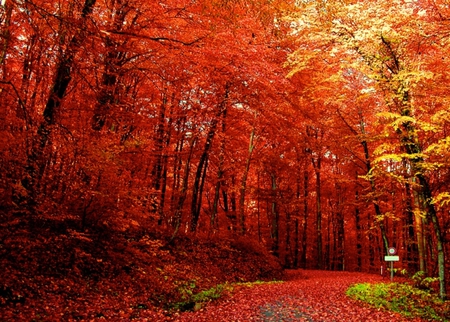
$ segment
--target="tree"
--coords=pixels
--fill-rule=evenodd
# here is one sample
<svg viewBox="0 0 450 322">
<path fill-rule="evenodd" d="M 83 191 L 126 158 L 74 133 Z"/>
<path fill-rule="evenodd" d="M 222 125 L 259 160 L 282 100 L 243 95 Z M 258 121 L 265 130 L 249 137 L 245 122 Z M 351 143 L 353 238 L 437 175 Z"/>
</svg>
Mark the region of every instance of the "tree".
<svg viewBox="0 0 450 322">
<path fill-rule="evenodd" d="M 421 170 L 424 159 L 421 155 L 424 142 L 417 132 L 417 121 L 426 110 L 420 98 L 426 89 L 430 79 L 434 78 L 434 66 L 429 63 L 434 60 L 436 51 L 445 52 L 446 49 L 429 40 L 435 36 L 434 25 L 429 23 L 426 12 L 431 13 L 432 8 L 420 4 L 404 3 L 398 0 L 394 3 L 383 1 L 368 1 L 346 4 L 335 2 L 318 3 L 314 2 L 304 4 L 303 14 L 295 18 L 299 38 L 308 33 L 308 43 L 302 46 L 292 58 L 294 66 L 292 73 L 301 71 L 310 62 L 319 59 L 338 61 L 341 70 L 336 79 L 355 69 L 362 73 L 371 80 L 376 95 L 383 98 L 387 112 L 379 114 L 380 118 L 392 115 L 390 124 L 393 130 L 388 132 L 387 136 L 397 140 L 397 146 L 403 153 L 401 158 L 407 159 L 419 184 L 417 188 L 423 202 L 423 208 L 433 223 L 437 246 L 441 297 L 445 299 L 445 253 L 439 220 L 432 202 L 432 191 L 429 183 L 430 179 Z M 385 155 L 375 161 L 390 159 Z M 325 57 L 324 48 L 329 54 Z"/>
</svg>

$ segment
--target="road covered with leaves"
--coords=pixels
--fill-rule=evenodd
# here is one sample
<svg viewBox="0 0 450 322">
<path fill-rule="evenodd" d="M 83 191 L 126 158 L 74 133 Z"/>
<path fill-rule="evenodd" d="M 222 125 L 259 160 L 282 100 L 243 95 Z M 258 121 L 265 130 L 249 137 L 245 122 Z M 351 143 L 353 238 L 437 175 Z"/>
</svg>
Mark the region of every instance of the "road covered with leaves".
<svg viewBox="0 0 450 322">
<path fill-rule="evenodd" d="M 196 312 L 186 312 L 173 317 L 173 321 L 281 321 L 285 322 L 292 321 L 305 321 L 312 322 L 325 321 L 329 322 L 337 321 L 423 321 L 419 319 L 408 319 L 398 314 L 386 311 L 368 307 L 356 301 L 349 299 L 345 294 L 346 289 L 352 284 L 365 282 L 374 283 L 383 281 L 381 276 L 371 274 L 342 272 L 292 270 L 287 272 L 287 280 L 283 283 L 263 284 L 248 288 L 242 288 L 231 297 L 219 302 L 211 304 Z"/>
</svg>

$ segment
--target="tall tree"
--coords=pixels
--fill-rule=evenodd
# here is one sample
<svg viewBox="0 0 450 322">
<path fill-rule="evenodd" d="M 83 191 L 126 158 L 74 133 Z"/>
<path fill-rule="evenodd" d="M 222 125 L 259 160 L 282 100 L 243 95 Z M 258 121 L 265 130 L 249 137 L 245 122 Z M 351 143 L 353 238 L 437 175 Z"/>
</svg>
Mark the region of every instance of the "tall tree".
<svg viewBox="0 0 450 322">
<path fill-rule="evenodd" d="M 58 62 L 55 67 L 55 76 L 42 114 L 43 118 L 38 128 L 31 151 L 28 155 L 27 162 L 27 176 L 22 183 L 28 192 L 29 197 L 27 201 L 30 210 L 36 204 L 38 195 L 37 190 L 37 186 L 43 175 L 48 158 L 45 155 L 45 150 L 49 143 L 53 127 L 56 121 L 56 116 L 60 108 L 70 82 L 72 78 L 74 60 L 77 53 L 80 49 L 82 40 L 87 34 L 87 29 L 88 19 L 96 2 L 95 0 L 86 0 L 81 10 L 81 14 L 75 31 L 70 38 L 65 49 L 58 58 Z"/>
<path fill-rule="evenodd" d="M 397 140 L 398 151 L 404 151 L 402 157 L 408 160 L 418 181 L 418 193 L 422 195 L 423 207 L 433 223 L 437 246 L 441 297 L 445 299 L 445 253 L 439 220 L 432 202 L 433 198 L 429 178 L 421 171 L 423 162 L 422 149 L 424 142 L 417 132 L 418 128 L 417 123 L 418 117 L 426 110 L 420 98 L 429 80 L 433 78 L 433 66 L 429 64 L 437 51 L 443 52 L 431 39 L 434 35 L 434 24 L 430 24 L 426 13 L 432 9 L 425 4 L 397 1 L 393 3 L 381 0 L 358 2 L 346 5 L 340 2 L 310 3 L 304 4 L 304 14 L 296 18 L 298 34 L 303 35 L 309 34 L 308 45 L 304 45 L 294 56 L 296 60 L 293 73 L 304 69 L 307 61 L 311 62 L 316 58 L 324 55 L 323 51 L 312 51 L 306 52 L 306 48 L 327 48 L 327 59 L 337 62 L 340 67 L 339 76 L 350 73 L 355 69 L 365 74 L 372 82 L 374 91 L 372 95 L 382 97 L 387 112 L 382 117 L 391 116 L 389 124 L 393 128 L 385 134 Z M 390 159 L 384 155 L 383 160 Z"/>
</svg>

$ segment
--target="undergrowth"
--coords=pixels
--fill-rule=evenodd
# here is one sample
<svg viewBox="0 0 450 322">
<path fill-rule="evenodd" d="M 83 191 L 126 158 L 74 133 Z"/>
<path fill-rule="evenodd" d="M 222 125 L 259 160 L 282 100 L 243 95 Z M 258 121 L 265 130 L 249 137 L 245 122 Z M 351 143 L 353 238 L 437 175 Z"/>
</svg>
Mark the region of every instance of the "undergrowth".
<svg viewBox="0 0 450 322">
<path fill-rule="evenodd" d="M 187 284 L 183 285 L 183 287 L 179 288 L 179 291 L 183 300 L 179 302 L 173 303 L 171 306 L 172 309 L 183 311 L 196 311 L 202 308 L 206 304 L 212 301 L 220 299 L 224 294 L 229 294 L 233 292 L 237 287 L 253 287 L 259 285 L 277 283 L 282 283 L 282 281 L 270 281 L 268 282 L 258 280 L 254 282 L 244 282 L 228 283 L 220 284 L 216 286 L 206 290 L 194 294 L 195 284 L 195 280 Z"/>
<path fill-rule="evenodd" d="M 376 308 L 380 308 L 396 312 L 410 318 L 417 318 L 430 319 L 440 321 L 450 321 L 450 301 L 442 301 L 432 289 L 422 289 L 407 283 L 380 283 L 376 284 L 364 283 L 351 285 L 346 292 L 347 296 L 353 299 L 362 301 Z"/>
<path fill-rule="evenodd" d="M 161 232 L 156 233 L 141 230 L 121 232 L 93 227 L 85 231 L 76 230 L 72 225 L 59 226 L 59 222 L 47 221 L 32 224 L 33 232 L 29 232 L 26 225 L 10 229 L 0 230 L 0 265 L 2 272 L 0 276 L 0 321 L 69 321 L 76 320 L 95 321 L 101 318 L 108 320 L 128 320 L 149 318 L 150 321 L 164 321 L 172 303 L 187 302 L 187 306 L 197 303 L 203 303 L 220 296 L 227 290 L 221 284 L 248 281 L 282 279 L 283 271 L 278 259 L 266 252 L 263 245 L 244 239 L 208 239 L 202 236 L 195 237 L 179 236 L 169 243 L 170 237 Z"/>
</svg>

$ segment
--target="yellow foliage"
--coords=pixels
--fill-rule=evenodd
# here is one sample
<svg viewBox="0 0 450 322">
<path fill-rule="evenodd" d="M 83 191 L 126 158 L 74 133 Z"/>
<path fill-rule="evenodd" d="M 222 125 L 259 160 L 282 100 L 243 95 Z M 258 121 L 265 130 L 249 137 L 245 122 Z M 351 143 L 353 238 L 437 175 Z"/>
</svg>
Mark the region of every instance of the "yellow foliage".
<svg viewBox="0 0 450 322">
<path fill-rule="evenodd" d="M 425 219 L 426 217 L 426 212 L 418 208 L 417 208 L 413 210 L 414 215 L 417 219 L 419 217 Z"/>
<path fill-rule="evenodd" d="M 389 161 L 400 162 L 405 158 L 405 154 L 386 154 L 376 158 L 374 161 L 374 163 L 381 163 L 379 162 Z"/>
<path fill-rule="evenodd" d="M 379 155 L 383 155 L 387 153 L 387 152 L 394 151 L 395 149 L 395 145 L 388 143 L 381 143 L 381 144 L 377 146 L 373 153 L 375 156 Z"/>
<path fill-rule="evenodd" d="M 450 193 L 448 192 L 443 192 L 437 195 L 438 196 L 433 197 L 431 203 L 434 204 L 435 204 L 441 207 L 446 206 L 450 204 Z"/>
<path fill-rule="evenodd" d="M 447 109 L 443 109 L 434 114 L 431 118 L 431 121 L 436 124 L 443 124 L 446 122 L 450 122 L 450 111 Z"/>
<path fill-rule="evenodd" d="M 439 156 L 448 159 L 450 158 L 450 136 L 445 137 L 445 138 L 440 140 L 436 143 L 430 145 L 425 151 L 425 153 L 432 155 Z"/>
<path fill-rule="evenodd" d="M 438 133 L 441 129 L 441 127 L 437 125 L 427 122 L 422 121 L 418 121 L 417 124 L 420 129 L 425 132 L 431 132 Z"/>
<path fill-rule="evenodd" d="M 438 24 L 430 18 L 434 13 L 428 10 L 424 4 L 416 1 L 390 0 L 346 1 L 341 0 L 311 1 L 304 0 L 298 3 L 301 13 L 286 19 L 292 22 L 292 35 L 298 39 L 299 49 L 289 57 L 290 77 L 299 72 L 306 71 L 311 74 L 310 93 L 328 108 L 336 106 L 344 117 L 351 116 L 355 105 L 361 105 L 369 120 L 364 128 L 364 141 L 369 143 L 373 151 L 370 157 L 373 168 L 368 175 L 359 177 L 369 181 L 381 173 L 401 182 L 405 174 L 398 175 L 404 163 L 409 165 L 414 173 L 435 171 L 450 164 L 450 136 L 435 142 L 442 133 L 444 125 L 450 122 L 449 98 L 446 91 L 450 69 L 446 63 L 450 42 L 444 33 L 439 35 L 440 30 Z M 407 153 L 403 151 L 418 151 L 428 146 L 423 153 Z M 360 134 L 354 125 L 355 138 Z M 337 90 L 340 85 L 345 91 Z M 415 149 L 406 149 L 412 145 Z"/>
</svg>

